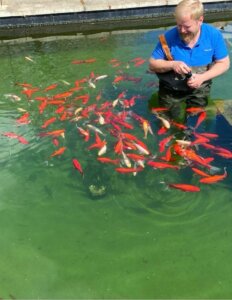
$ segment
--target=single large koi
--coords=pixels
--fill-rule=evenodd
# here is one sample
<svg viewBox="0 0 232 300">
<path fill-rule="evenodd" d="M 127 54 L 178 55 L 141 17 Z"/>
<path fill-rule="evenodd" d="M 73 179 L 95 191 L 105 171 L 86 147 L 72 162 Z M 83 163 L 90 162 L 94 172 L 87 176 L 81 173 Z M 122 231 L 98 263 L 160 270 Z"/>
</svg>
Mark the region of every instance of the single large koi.
<svg viewBox="0 0 232 300">
<path fill-rule="evenodd" d="M 53 131 L 40 133 L 39 136 L 60 136 L 58 135 L 64 136 L 65 130 L 66 129 L 62 129 L 58 130 L 55 130 Z"/>
<path fill-rule="evenodd" d="M 199 115 L 197 122 L 194 128 L 196 128 L 194 129 L 198 128 L 201 123 L 205 120 L 206 116 L 207 116 L 205 111 L 202 111 Z"/>
<path fill-rule="evenodd" d="M 26 95 L 29 100 L 34 92 L 35 94 L 35 92 L 40 90 L 39 89 L 39 88 L 34 88 L 30 89 L 26 89 L 21 91 L 21 93 Z"/>
<path fill-rule="evenodd" d="M 164 151 L 167 144 L 173 139 L 174 135 L 171 135 L 165 138 L 159 142 L 159 151 L 162 152 Z"/>
<path fill-rule="evenodd" d="M 84 175 L 82 167 L 79 161 L 75 158 L 72 160 L 74 168 L 78 170 L 81 174 L 83 176 Z"/>
<path fill-rule="evenodd" d="M 53 98 L 53 99 L 57 100 L 58 99 L 70 97 L 73 93 L 69 91 L 66 92 L 54 95 Z"/>
<path fill-rule="evenodd" d="M 121 167 L 117 168 L 115 170 L 120 173 L 136 173 L 143 170 L 143 169 L 142 167 L 132 168 L 134 167 L 130 168 L 126 168 Z"/>
<path fill-rule="evenodd" d="M 224 174 L 218 175 L 214 175 L 206 177 L 200 179 L 200 182 L 206 184 L 211 184 L 222 180 L 227 176 L 227 172 L 225 168 Z"/>
<path fill-rule="evenodd" d="M 44 89 L 45 92 L 56 88 L 58 85 L 59 84 L 53 84 L 51 85 L 50 85 Z"/>
<path fill-rule="evenodd" d="M 66 147 L 62 147 L 52 153 L 50 156 L 51 157 L 62 155 L 66 149 Z"/>
<path fill-rule="evenodd" d="M 190 168 L 192 169 L 192 171 L 199 175 L 203 177 L 209 177 L 210 175 L 201 170 L 194 167 Z"/>
<path fill-rule="evenodd" d="M 42 124 L 41 128 L 45 128 L 49 125 L 56 121 L 56 117 L 51 117 L 51 118 L 47 120 Z"/>
<path fill-rule="evenodd" d="M 201 189 L 197 186 L 188 184 L 168 184 L 168 186 L 173 188 L 181 190 L 187 192 L 199 192 L 200 190 Z"/>
<path fill-rule="evenodd" d="M 148 165 L 154 168 L 162 169 L 169 168 L 179 170 L 179 166 L 175 165 L 167 164 L 169 163 L 162 162 L 148 161 L 147 164 Z"/>
<path fill-rule="evenodd" d="M 119 159 L 113 159 L 106 157 L 99 157 L 96 159 L 102 163 L 108 163 L 118 165 L 120 161 Z"/>
</svg>

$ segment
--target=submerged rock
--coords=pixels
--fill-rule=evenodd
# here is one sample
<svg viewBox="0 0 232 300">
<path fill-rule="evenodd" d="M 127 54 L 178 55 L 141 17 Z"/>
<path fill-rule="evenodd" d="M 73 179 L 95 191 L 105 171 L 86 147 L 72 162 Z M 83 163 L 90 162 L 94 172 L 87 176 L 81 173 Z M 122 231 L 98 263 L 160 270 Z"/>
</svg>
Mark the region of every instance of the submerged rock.
<svg viewBox="0 0 232 300">
<path fill-rule="evenodd" d="M 102 186 L 97 186 L 92 184 L 92 185 L 89 186 L 89 190 L 90 194 L 93 198 L 101 198 L 101 197 L 105 196 L 106 192 L 106 186 L 100 185 Z"/>
</svg>

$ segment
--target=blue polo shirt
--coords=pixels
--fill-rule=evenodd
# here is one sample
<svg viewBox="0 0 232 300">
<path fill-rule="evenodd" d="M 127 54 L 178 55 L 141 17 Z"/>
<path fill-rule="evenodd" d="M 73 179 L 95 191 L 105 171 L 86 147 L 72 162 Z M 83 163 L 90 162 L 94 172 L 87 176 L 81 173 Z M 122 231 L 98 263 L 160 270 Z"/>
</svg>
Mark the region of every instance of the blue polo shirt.
<svg viewBox="0 0 232 300">
<path fill-rule="evenodd" d="M 165 33 L 165 37 L 170 50 L 173 57 L 175 61 L 181 61 L 185 62 L 188 66 L 192 67 L 196 67 L 205 66 L 215 61 L 225 58 L 228 54 L 227 48 L 224 40 L 222 35 L 220 31 L 214 27 L 208 24 L 202 23 L 200 36 L 197 42 L 193 48 L 188 47 L 180 38 L 177 27 L 172 28 Z M 159 41 L 157 45 L 152 54 L 153 59 L 167 59 Z"/>
</svg>

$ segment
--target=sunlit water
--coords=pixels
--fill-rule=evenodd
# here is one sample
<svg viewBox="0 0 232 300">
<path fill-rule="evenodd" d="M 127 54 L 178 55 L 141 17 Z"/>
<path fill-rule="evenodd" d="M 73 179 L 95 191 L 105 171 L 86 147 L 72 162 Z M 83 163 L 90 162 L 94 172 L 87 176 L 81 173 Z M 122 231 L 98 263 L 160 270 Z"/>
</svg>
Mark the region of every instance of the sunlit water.
<svg viewBox="0 0 232 300">
<path fill-rule="evenodd" d="M 199 185 L 199 176 L 193 174 L 189 167 L 184 167 L 179 170 L 157 170 L 147 167 L 136 175 L 116 173 L 115 166 L 98 162 L 96 149 L 88 150 L 89 143 L 85 143 L 77 130 L 76 125 L 83 125 L 84 121 L 72 122 L 68 119 L 64 121 L 57 121 L 42 130 L 43 122 L 53 116 L 56 106 L 45 110 L 41 115 L 38 111 L 38 103 L 33 97 L 47 94 L 41 91 L 53 83 L 59 84 L 56 89 L 48 91 L 47 96 L 61 93 L 73 87 L 75 81 L 89 76 L 93 71 L 95 76 L 109 75 L 96 83 L 96 89 L 84 83 L 85 91 L 74 92 L 76 96 L 88 93 L 91 104 L 101 90 L 102 95 L 99 103 L 114 101 L 121 92 L 125 91 L 127 100 L 136 94 L 141 96 L 130 109 L 150 121 L 155 135 L 148 135 L 147 141 L 143 137 L 142 127 L 132 120 L 127 121 L 134 124 L 134 129 L 129 131 L 147 143 L 153 155 L 157 154 L 160 137 L 156 133 L 160 124 L 156 118 L 148 109 L 148 101 L 156 89 L 157 80 L 155 76 L 147 73 L 147 62 L 136 67 L 131 60 L 137 57 L 148 59 L 162 29 L 134 31 L 104 33 L 86 36 L 58 37 L 36 40 L 3 42 L 0 47 L 1 79 L 0 120 L 1 124 L 0 173 L 0 298 L 23 299 L 126 298 L 231 298 L 232 292 L 232 241 L 232 206 L 231 193 L 232 175 L 231 160 L 216 157 L 213 166 L 221 173 L 226 166 L 228 175 L 224 181 L 210 185 Z M 214 143 L 231 150 L 231 128 L 225 120 L 212 109 L 200 131 L 219 133 L 219 138 Z M 232 75 L 230 71 L 213 81 L 212 99 L 230 99 Z M 38 133 L 65 128 L 65 138 L 59 137 L 60 146 L 68 147 L 61 156 L 49 157 L 56 149 L 50 137 L 40 137 Z M 185 183 L 198 185 L 202 190 L 198 193 L 188 193 L 168 188 L 167 183 Z M 14 83 L 29 83 L 41 89 L 28 100 L 21 92 L 24 88 Z M 93 197 L 89 191 L 89 185 L 106 186 L 106 193 L 101 197 Z M 22 108 L 29 112 L 31 123 L 18 126 L 15 120 L 24 114 L 17 109 Z M 113 80 L 122 73 L 142 79 L 136 83 L 132 81 L 122 81 L 112 85 Z M 6 138 L 4 132 L 14 132 L 28 140 L 30 144 L 22 144 L 16 139 Z M 84 172 L 84 177 L 73 167 L 72 160 L 75 156 L 81 162 Z M 72 60 L 96 59 L 95 63 L 72 64 Z M 109 142 L 107 155 L 113 157 L 114 144 Z M 111 59 L 120 60 L 120 66 L 112 66 Z M 102 128 L 91 117 L 92 124 Z M 16 95 L 22 99 L 18 100 L 8 94 Z M 110 140 L 110 132 L 104 138 Z M 92 132 L 92 144 L 95 136 Z"/>
</svg>

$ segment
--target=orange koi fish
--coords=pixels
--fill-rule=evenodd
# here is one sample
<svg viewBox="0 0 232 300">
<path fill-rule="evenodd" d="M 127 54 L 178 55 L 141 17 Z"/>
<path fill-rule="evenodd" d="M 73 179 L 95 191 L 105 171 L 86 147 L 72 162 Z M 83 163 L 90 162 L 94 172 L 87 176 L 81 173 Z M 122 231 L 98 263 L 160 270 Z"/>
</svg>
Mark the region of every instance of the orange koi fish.
<svg viewBox="0 0 232 300">
<path fill-rule="evenodd" d="M 6 132 L 2 133 L 2 135 L 10 138 L 14 138 L 18 139 L 19 135 L 15 134 L 17 133 L 11 132 Z"/>
<path fill-rule="evenodd" d="M 118 159 L 113 159 L 106 157 L 99 157 L 96 159 L 102 163 L 106 163 L 115 164 L 115 165 L 119 164 L 120 160 Z"/>
<path fill-rule="evenodd" d="M 39 97 L 34 97 L 35 100 L 40 101 L 46 101 L 52 98 L 47 97 L 44 97 L 38 96 Z"/>
<path fill-rule="evenodd" d="M 77 126 L 77 128 L 80 133 L 84 138 L 84 142 L 85 140 L 87 142 L 89 139 L 90 135 L 88 130 L 84 130 L 83 128 Z"/>
<path fill-rule="evenodd" d="M 68 91 L 72 92 L 81 90 L 82 88 L 83 90 L 83 87 L 77 86 L 76 87 L 70 88 Z"/>
<path fill-rule="evenodd" d="M 143 60 L 143 58 L 141 57 L 138 57 L 134 58 L 129 61 L 134 62 L 135 62 Z"/>
<path fill-rule="evenodd" d="M 55 111 L 55 113 L 59 114 L 63 112 L 65 109 L 65 107 L 61 105 L 61 106 L 58 107 Z"/>
<path fill-rule="evenodd" d="M 95 134 L 95 143 L 89 146 L 88 149 L 90 150 L 94 148 L 101 148 L 106 145 L 106 141 L 105 140 L 101 140 L 97 132 Z"/>
<path fill-rule="evenodd" d="M 133 153 L 127 153 L 127 155 L 126 153 L 127 157 L 135 161 L 137 161 L 141 160 L 141 161 L 145 160 L 145 157 L 142 155 L 137 154 Z"/>
<path fill-rule="evenodd" d="M 218 134 L 212 133 L 208 133 L 204 132 L 206 133 L 197 134 L 203 136 L 210 139 L 217 138 L 218 138 Z"/>
<path fill-rule="evenodd" d="M 86 95 L 81 95 L 74 98 L 73 100 L 82 100 L 82 104 L 87 104 L 90 98 L 90 95 L 88 94 L 84 94 Z"/>
<path fill-rule="evenodd" d="M 134 63 L 134 66 L 137 67 L 145 63 L 147 61 L 144 59 L 142 59 Z"/>
<path fill-rule="evenodd" d="M 21 86 L 27 88 L 32 88 L 32 84 L 24 83 L 20 83 L 16 82 L 15 85 Z"/>
<path fill-rule="evenodd" d="M 232 153 L 226 153 L 222 151 L 216 151 L 215 154 L 222 157 L 227 159 L 231 159 L 232 157 Z"/>
<path fill-rule="evenodd" d="M 217 146 L 218 147 L 213 148 L 218 152 L 225 153 L 225 154 L 229 154 L 229 156 L 232 152 L 229 150 L 225 148 Z"/>
<path fill-rule="evenodd" d="M 194 185 L 186 184 L 168 184 L 169 187 L 181 190 L 187 192 L 199 192 L 200 190 L 200 188 Z"/>
<path fill-rule="evenodd" d="M 97 94 L 96 99 L 96 101 L 100 101 L 102 97 L 102 91 L 101 91 Z"/>
<path fill-rule="evenodd" d="M 90 59 L 86 59 L 85 58 L 84 63 L 92 63 L 96 62 L 96 59 L 92 58 Z"/>
<path fill-rule="evenodd" d="M 187 126 L 183 124 L 176 122 L 172 120 L 171 124 L 178 128 L 179 129 L 183 130 L 187 129 Z"/>
<path fill-rule="evenodd" d="M 168 162 L 172 160 L 172 161 L 175 159 L 172 159 L 172 154 L 171 150 L 172 146 L 173 145 L 169 146 L 164 156 L 163 156 L 159 158 Z"/>
<path fill-rule="evenodd" d="M 169 109 L 165 107 L 156 107 L 158 108 L 153 108 L 152 107 L 151 112 L 156 114 L 158 112 L 168 111 Z"/>
<path fill-rule="evenodd" d="M 194 167 L 191 168 L 192 170 L 193 171 L 197 174 L 203 177 L 209 177 L 210 175 L 201 170 Z"/>
<path fill-rule="evenodd" d="M 66 147 L 62 147 L 52 153 L 50 156 L 51 157 L 62 155 L 66 149 Z"/>
<path fill-rule="evenodd" d="M 18 141 L 23 144 L 29 144 L 29 143 L 24 137 L 20 136 L 18 136 Z"/>
<path fill-rule="evenodd" d="M 58 139 L 54 138 L 53 137 L 52 141 L 55 146 L 58 147 L 59 143 Z"/>
<path fill-rule="evenodd" d="M 83 170 L 81 165 L 79 161 L 78 160 L 74 158 L 72 161 L 73 163 L 74 168 L 78 170 L 83 177 L 84 175 Z"/>
<path fill-rule="evenodd" d="M 30 89 L 26 89 L 21 91 L 21 93 L 26 95 L 29 100 L 34 92 L 35 94 L 35 92 L 40 90 L 39 89 L 39 88 L 34 88 Z"/>
<path fill-rule="evenodd" d="M 30 114 L 27 112 L 24 114 L 23 114 L 20 118 L 16 119 L 16 122 L 19 124 L 29 124 L 31 121 L 28 119 Z"/>
<path fill-rule="evenodd" d="M 65 103 L 65 100 L 48 100 L 47 103 L 47 105 L 61 105 Z"/>
<path fill-rule="evenodd" d="M 226 179 L 227 173 L 226 169 L 225 168 L 224 174 L 218 175 L 214 175 L 206 177 L 200 179 L 199 182 L 206 184 L 210 184 L 223 180 L 225 177 Z"/>
<path fill-rule="evenodd" d="M 56 117 L 51 117 L 51 118 L 45 121 L 41 127 L 41 128 L 45 128 L 52 123 L 56 121 Z"/>
<path fill-rule="evenodd" d="M 193 149 L 185 149 L 182 156 L 183 156 L 192 161 L 194 161 L 204 166 L 209 167 L 208 165 L 209 163 L 206 159 L 196 154 Z"/>
<path fill-rule="evenodd" d="M 186 111 L 186 112 L 193 113 L 199 113 L 204 111 L 204 108 L 200 107 L 189 107 L 191 108 L 187 108 Z"/>
<path fill-rule="evenodd" d="M 194 129 L 198 128 L 201 123 L 205 120 L 206 116 L 206 112 L 204 111 L 202 111 L 199 115 L 197 122 L 194 128 L 196 128 Z"/>
<path fill-rule="evenodd" d="M 158 135 L 162 135 L 166 133 L 168 130 L 166 127 L 162 126 L 162 128 L 161 126 L 157 133 Z"/>
<path fill-rule="evenodd" d="M 54 99 L 56 100 L 57 99 L 70 97 L 73 93 L 69 91 L 67 92 L 66 92 L 54 95 L 53 98 Z"/>
<path fill-rule="evenodd" d="M 109 63 L 113 63 L 118 62 L 118 61 L 119 60 L 114 58 L 110 60 Z"/>
<path fill-rule="evenodd" d="M 113 83 L 117 83 L 123 80 L 124 80 L 124 76 L 118 76 L 114 79 Z"/>
<path fill-rule="evenodd" d="M 44 111 L 47 105 L 47 101 L 42 101 L 40 105 L 39 106 L 39 112 L 41 115 Z"/>
<path fill-rule="evenodd" d="M 123 144 L 122 139 L 119 139 L 115 146 L 114 145 L 114 149 L 115 153 L 120 154 L 122 154 L 123 150 Z"/>
<path fill-rule="evenodd" d="M 9 138 L 17 139 L 20 143 L 25 144 L 29 144 L 29 142 L 23 137 L 13 132 L 5 132 L 1 134 L 4 136 L 5 136 Z"/>
<path fill-rule="evenodd" d="M 164 151 L 167 144 L 173 139 L 174 135 L 171 135 L 165 138 L 159 142 L 159 151 L 162 152 Z"/>
<path fill-rule="evenodd" d="M 120 119 L 116 119 L 118 120 L 114 120 L 122 126 L 128 129 L 132 129 L 135 127 L 133 125 Z"/>
<path fill-rule="evenodd" d="M 129 133 L 123 132 L 120 133 L 121 138 L 126 139 L 128 139 L 132 141 L 138 141 L 138 138 L 135 136 Z"/>
<path fill-rule="evenodd" d="M 123 141 L 124 145 L 123 148 L 127 150 L 137 150 L 137 149 L 134 143 L 126 140 Z"/>
<path fill-rule="evenodd" d="M 59 84 L 53 84 L 51 85 L 50 85 L 44 89 L 45 92 L 56 88 L 58 85 Z"/>
<path fill-rule="evenodd" d="M 44 136 L 54 136 L 52 137 L 58 136 L 60 135 L 64 137 L 64 135 L 65 129 L 61 129 L 59 130 L 55 130 L 53 131 L 40 133 L 39 136 L 43 137 Z"/>
<path fill-rule="evenodd" d="M 207 138 L 203 136 L 200 137 L 195 140 L 196 141 L 191 142 L 191 146 L 199 144 L 204 144 L 209 142 L 211 141 Z"/>
<path fill-rule="evenodd" d="M 147 164 L 148 165 L 154 168 L 161 169 L 169 168 L 179 170 L 179 166 L 173 165 L 163 162 L 148 161 Z"/>
<path fill-rule="evenodd" d="M 206 143 L 204 143 L 200 145 L 207 149 L 210 149 L 215 150 L 216 148 L 216 146 Z"/>
<path fill-rule="evenodd" d="M 128 168 L 118 167 L 120 168 L 116 168 L 115 170 L 120 173 L 136 173 L 143 170 L 143 168 L 141 167 L 133 168 L 135 167 Z"/>
<path fill-rule="evenodd" d="M 64 112 L 63 113 L 60 117 L 60 120 L 63 121 L 67 119 L 68 115 L 68 113 L 66 111 Z"/>
<path fill-rule="evenodd" d="M 93 63 L 97 60 L 95 59 L 86 59 L 84 60 L 74 60 L 73 59 L 72 64 L 78 64 L 89 63 Z"/>
</svg>

